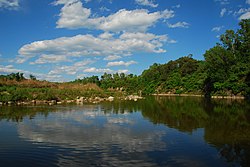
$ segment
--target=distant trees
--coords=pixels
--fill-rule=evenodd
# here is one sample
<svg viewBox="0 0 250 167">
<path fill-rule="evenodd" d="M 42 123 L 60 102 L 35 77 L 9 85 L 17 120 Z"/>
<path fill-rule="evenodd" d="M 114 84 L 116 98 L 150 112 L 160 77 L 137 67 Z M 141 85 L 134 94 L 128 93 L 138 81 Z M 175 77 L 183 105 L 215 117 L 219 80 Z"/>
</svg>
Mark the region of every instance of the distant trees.
<svg viewBox="0 0 250 167">
<path fill-rule="evenodd" d="M 34 75 L 30 74 L 29 76 L 31 80 L 36 80 L 36 77 Z"/>
<path fill-rule="evenodd" d="M 126 75 L 128 74 L 122 73 L 116 73 L 112 74 L 104 73 L 101 77 L 100 81 L 98 77 L 99 76 L 85 77 L 82 79 L 78 79 L 72 82 L 76 83 L 80 83 L 84 84 L 89 83 L 94 83 L 104 89 L 119 89 L 120 91 L 124 91 L 130 93 L 136 93 L 139 91 L 140 87 L 139 81 L 137 76 L 132 74 Z"/>
<path fill-rule="evenodd" d="M 85 77 L 82 79 L 77 79 L 74 81 L 72 82 L 76 83 L 80 83 L 85 84 L 90 83 L 94 83 L 99 86 L 100 86 L 99 76 L 98 78 L 98 76 L 94 76 L 94 75 L 90 77 Z"/>
<path fill-rule="evenodd" d="M 0 78 L 3 78 L 9 80 L 14 80 L 18 81 L 25 80 L 24 74 L 22 73 L 18 73 L 20 72 L 16 73 L 12 73 L 7 75 L 1 75 Z"/>
<path fill-rule="evenodd" d="M 26 80 L 25 76 L 24 78 L 24 73 L 16 72 L 18 73 L 13 73 L 6 75 L 0 75 L 0 79 L 10 80 L 14 80 L 20 82 L 18 81 Z M 29 77 L 31 80 L 36 80 L 36 77 L 34 75 L 30 74 Z"/>
</svg>

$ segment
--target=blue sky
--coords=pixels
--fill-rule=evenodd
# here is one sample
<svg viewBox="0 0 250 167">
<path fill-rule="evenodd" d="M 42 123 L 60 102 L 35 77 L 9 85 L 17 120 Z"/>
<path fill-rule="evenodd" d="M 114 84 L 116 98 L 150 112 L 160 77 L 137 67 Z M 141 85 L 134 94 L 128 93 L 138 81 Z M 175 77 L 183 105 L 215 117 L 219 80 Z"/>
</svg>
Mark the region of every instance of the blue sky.
<svg viewBox="0 0 250 167">
<path fill-rule="evenodd" d="M 238 24 L 241 19 L 246 19 L 250 18 L 250 0 L 0 0 L 0 74 L 5 74 L 21 72 L 27 77 L 31 74 L 42 80 L 57 81 L 68 81 L 84 77 L 95 75 L 101 76 L 104 72 L 110 73 L 123 72 L 128 74 L 131 73 L 139 75 L 144 70 L 154 63 L 165 63 L 170 60 L 174 60 L 192 53 L 194 58 L 202 60 L 206 50 L 214 46 L 219 40 L 219 35 L 223 34 L 227 29 L 239 29 Z"/>
</svg>

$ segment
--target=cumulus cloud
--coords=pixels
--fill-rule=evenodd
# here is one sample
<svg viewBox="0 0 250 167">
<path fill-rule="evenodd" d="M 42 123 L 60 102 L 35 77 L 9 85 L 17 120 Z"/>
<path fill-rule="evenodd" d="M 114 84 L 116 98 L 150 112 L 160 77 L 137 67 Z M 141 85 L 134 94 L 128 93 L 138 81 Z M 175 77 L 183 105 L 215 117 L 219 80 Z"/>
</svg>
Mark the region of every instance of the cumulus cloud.
<svg viewBox="0 0 250 167">
<path fill-rule="evenodd" d="M 114 73 L 114 71 L 108 68 L 100 68 L 90 67 L 92 68 L 88 68 L 84 70 L 84 72 L 91 73 Z"/>
<path fill-rule="evenodd" d="M 110 55 L 106 57 L 103 59 L 109 61 L 116 60 L 122 58 L 121 56 L 115 55 Z"/>
<path fill-rule="evenodd" d="M 250 5 L 250 0 L 246 0 L 246 3 Z"/>
<path fill-rule="evenodd" d="M 125 73 L 125 74 L 129 73 L 129 70 L 125 69 L 123 70 L 119 70 L 116 72 L 121 73 Z"/>
<path fill-rule="evenodd" d="M 170 23 L 167 24 L 169 28 L 189 28 L 189 26 L 190 24 L 186 22 L 178 22 L 174 24 L 168 24 Z"/>
<path fill-rule="evenodd" d="M 130 61 L 126 62 L 122 61 L 117 61 L 113 62 L 108 62 L 107 67 L 116 66 L 129 66 L 133 64 L 137 64 L 137 62 L 135 61 Z"/>
<path fill-rule="evenodd" d="M 99 35 L 99 37 L 103 39 L 109 39 L 113 38 L 113 34 L 108 32 L 105 32 Z"/>
<path fill-rule="evenodd" d="M 32 72 L 25 70 L 14 68 L 14 66 L 13 65 L 9 65 L 3 66 L 5 65 L 0 65 L 0 73 L 5 74 L 16 73 L 18 72 L 23 73 L 26 78 L 29 78 L 30 73 L 31 74 L 35 76 L 36 76 L 36 78 L 40 80 L 57 81 L 62 81 L 63 79 L 61 75 L 49 74 L 44 74 L 40 73 Z"/>
<path fill-rule="evenodd" d="M 217 32 L 221 31 L 221 29 L 225 27 L 223 26 L 220 26 L 212 28 L 212 30 L 210 31 Z"/>
<path fill-rule="evenodd" d="M 10 10 L 14 10 L 18 8 L 19 6 L 19 0 L 0 0 L 0 10 L 2 8 Z"/>
<path fill-rule="evenodd" d="M 93 60 L 88 59 L 80 61 L 79 61 L 70 66 L 58 66 L 54 68 L 54 69 L 49 72 L 49 74 L 54 75 L 62 74 L 75 75 L 77 72 L 82 71 L 87 68 L 87 66 L 94 63 L 95 61 Z"/>
<path fill-rule="evenodd" d="M 250 19 L 250 11 L 247 12 L 243 14 L 239 17 L 239 20 L 248 19 Z"/>
<path fill-rule="evenodd" d="M 21 47 L 18 52 L 20 54 L 17 58 L 16 62 L 23 63 L 29 59 L 33 57 L 40 57 L 33 64 L 40 64 L 52 62 L 54 63 L 58 62 L 67 61 L 72 57 L 93 56 L 108 56 L 112 55 L 123 56 L 129 55 L 136 52 L 161 53 L 166 52 L 162 47 L 164 42 L 173 43 L 176 41 L 169 39 L 167 35 L 156 35 L 149 33 L 127 33 L 129 32 L 121 34 L 118 38 L 109 38 L 107 34 L 96 37 L 92 35 L 78 35 L 71 37 L 64 37 L 58 38 L 51 40 L 38 41 L 27 44 Z"/>
<path fill-rule="evenodd" d="M 72 61 L 70 60 L 69 60 L 67 56 L 63 55 L 55 55 L 51 54 L 49 55 L 43 54 L 34 62 L 29 63 L 32 64 L 41 64 L 52 63 L 67 62 Z"/>
<path fill-rule="evenodd" d="M 158 4 L 154 4 L 154 2 L 149 0 L 135 0 L 136 3 L 140 5 L 154 7 L 152 8 L 158 7 Z"/>
<path fill-rule="evenodd" d="M 3 66 L 5 65 L 0 65 L 0 73 L 8 74 L 11 73 L 23 72 L 21 73 L 25 72 L 25 71 L 18 69 L 16 69 L 12 66 L 14 65 L 9 65 Z"/>
<path fill-rule="evenodd" d="M 78 0 L 72 0 L 69 2 L 64 0 L 60 0 L 53 4 L 58 5 L 64 5 L 61 10 L 59 15 L 59 19 L 57 22 L 57 28 L 63 28 L 74 29 L 81 28 L 96 29 L 106 31 L 118 32 L 123 31 L 131 31 L 135 32 L 140 31 L 146 31 L 150 27 L 154 25 L 159 19 L 168 19 L 174 17 L 174 11 L 170 10 L 165 10 L 161 12 L 156 12 L 150 13 L 147 9 L 142 9 L 130 10 L 122 9 L 117 12 L 106 17 L 102 16 L 103 17 L 91 17 L 91 10 L 87 8 L 84 8 L 82 2 Z"/>
<path fill-rule="evenodd" d="M 91 68 L 87 68 L 83 70 L 83 72 L 88 73 L 100 74 L 107 73 L 111 74 L 118 73 L 127 73 L 130 71 L 126 69 L 113 70 L 109 68 L 103 68 L 89 67 Z"/>
<path fill-rule="evenodd" d="M 223 17 L 227 11 L 226 7 L 225 9 L 224 7 L 222 10 L 221 8 L 220 17 Z"/>
</svg>

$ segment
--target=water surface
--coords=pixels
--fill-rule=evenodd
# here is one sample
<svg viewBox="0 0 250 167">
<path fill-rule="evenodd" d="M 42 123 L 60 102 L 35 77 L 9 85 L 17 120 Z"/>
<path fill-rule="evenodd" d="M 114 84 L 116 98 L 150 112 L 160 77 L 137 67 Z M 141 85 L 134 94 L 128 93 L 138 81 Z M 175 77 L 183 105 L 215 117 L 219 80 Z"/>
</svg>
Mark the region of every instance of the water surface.
<svg viewBox="0 0 250 167">
<path fill-rule="evenodd" d="M 203 166 L 250 166 L 250 105 L 245 101 L 215 100 L 209 101 L 201 98 L 181 97 L 148 97 L 144 100 L 133 102 L 125 101 L 96 104 L 45 106 L 2 106 L 0 113 L 0 162 L 1 166 Z"/>
</svg>

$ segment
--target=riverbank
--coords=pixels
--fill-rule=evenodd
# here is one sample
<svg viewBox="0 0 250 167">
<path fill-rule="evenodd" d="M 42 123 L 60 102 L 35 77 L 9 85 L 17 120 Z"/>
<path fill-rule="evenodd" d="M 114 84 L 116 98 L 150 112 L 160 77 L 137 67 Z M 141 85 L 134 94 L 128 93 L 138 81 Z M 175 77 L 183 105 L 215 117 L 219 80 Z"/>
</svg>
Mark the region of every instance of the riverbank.
<svg viewBox="0 0 250 167">
<path fill-rule="evenodd" d="M 129 96 L 112 97 L 114 96 L 104 97 L 97 97 L 99 96 L 93 97 L 77 97 L 76 99 L 70 100 L 40 100 L 22 101 L 16 101 L 0 102 L 0 106 L 3 105 L 40 105 L 53 105 L 70 104 L 81 104 L 90 103 L 95 104 L 106 101 L 107 102 L 111 102 L 115 100 L 122 100 L 133 101 L 137 101 L 145 98 L 140 96 L 134 95 L 127 95 Z"/>
<path fill-rule="evenodd" d="M 154 96 L 174 96 L 189 97 L 205 97 L 204 95 L 188 94 L 166 94 L 162 93 L 164 94 L 151 94 Z M 212 99 L 247 99 L 243 96 L 211 96 Z"/>
</svg>

